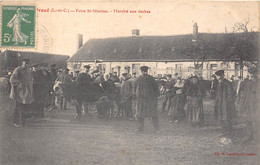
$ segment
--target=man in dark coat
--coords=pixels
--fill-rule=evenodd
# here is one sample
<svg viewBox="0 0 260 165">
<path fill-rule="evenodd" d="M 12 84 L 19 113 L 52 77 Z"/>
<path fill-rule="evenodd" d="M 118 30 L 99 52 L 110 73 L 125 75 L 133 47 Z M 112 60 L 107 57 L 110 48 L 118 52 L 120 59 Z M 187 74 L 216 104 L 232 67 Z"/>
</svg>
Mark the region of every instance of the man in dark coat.
<svg viewBox="0 0 260 165">
<path fill-rule="evenodd" d="M 163 100 L 162 111 L 162 113 L 165 112 L 165 108 L 167 104 L 168 101 L 168 103 L 167 111 L 169 111 L 171 105 L 171 101 L 174 93 L 173 91 L 175 83 L 173 79 L 172 81 L 172 76 L 171 74 L 167 74 L 166 76 L 167 80 L 164 86 L 164 89 L 163 89 L 165 92 Z"/>
<path fill-rule="evenodd" d="M 257 68 L 253 68 L 248 70 L 248 72 L 252 75 L 252 79 L 250 80 L 248 80 L 247 84 L 245 84 L 244 94 L 245 96 L 242 101 L 243 105 L 242 103 L 243 110 L 245 110 L 246 115 L 247 135 L 244 141 L 252 141 L 260 139 L 258 138 L 259 114 L 260 113 L 259 108 L 259 83 L 258 72 Z"/>
<path fill-rule="evenodd" d="M 224 70 L 220 70 L 215 73 L 215 75 L 219 77 L 218 78 L 219 82 L 216 90 L 216 94 L 215 105 L 214 110 L 216 119 L 220 121 L 221 126 L 223 130 L 223 134 L 224 136 L 229 135 L 231 135 L 232 127 L 231 119 L 235 117 L 235 92 L 232 86 L 232 83 L 226 79 L 224 77 Z"/>
<path fill-rule="evenodd" d="M 114 72 L 111 77 L 110 79 L 115 83 L 118 82 L 120 82 L 120 80 L 118 76 L 117 77 L 117 72 Z"/>
<path fill-rule="evenodd" d="M 90 75 L 89 76 L 89 72 L 90 66 L 89 65 L 85 65 L 84 68 L 85 68 L 85 72 L 79 74 L 75 81 L 77 85 L 82 85 L 80 84 L 88 83 L 93 81 Z"/>
<path fill-rule="evenodd" d="M 137 81 L 133 90 L 134 95 L 136 98 L 136 115 L 138 122 L 138 132 L 143 132 L 144 130 L 144 118 L 147 117 L 152 117 L 155 130 L 156 134 L 159 130 L 159 125 L 157 107 L 158 109 L 158 98 L 160 94 L 159 88 L 155 80 L 152 76 L 148 75 L 148 68 L 147 66 L 143 66 L 140 68 L 141 70 L 142 75 L 138 77 Z"/>
<path fill-rule="evenodd" d="M 56 79 L 57 77 L 57 69 L 56 64 L 52 64 L 49 71 L 50 73 L 50 75 L 53 83 Z"/>
<path fill-rule="evenodd" d="M 77 87 L 80 91 L 80 89 L 82 85 L 87 84 L 93 81 L 93 80 L 90 75 L 89 72 L 89 71 L 91 67 L 89 65 L 85 65 L 84 68 L 85 68 L 85 72 L 79 74 L 77 77 L 75 81 Z M 88 109 L 88 105 L 87 103 L 83 103 L 83 114 L 87 113 L 86 114 L 90 113 L 89 112 Z M 76 114 L 76 118 L 78 117 Z"/>
<path fill-rule="evenodd" d="M 34 65 L 33 66 L 34 69 L 33 74 L 33 80 L 34 78 L 33 85 L 34 97 L 34 101 L 32 105 L 32 107 L 34 111 L 34 117 L 44 117 L 44 106 L 45 100 L 47 96 L 48 92 L 48 83 L 47 78 L 44 74 L 43 70 L 39 67 L 41 67 L 41 64 L 36 64 Z"/>
<path fill-rule="evenodd" d="M 120 92 L 121 104 L 122 112 L 125 112 L 125 114 L 127 118 L 131 118 L 133 114 L 132 111 L 132 80 L 131 82 L 129 75 L 128 77 L 128 73 L 123 73 L 123 75 L 122 73 L 123 79 Z"/>
</svg>

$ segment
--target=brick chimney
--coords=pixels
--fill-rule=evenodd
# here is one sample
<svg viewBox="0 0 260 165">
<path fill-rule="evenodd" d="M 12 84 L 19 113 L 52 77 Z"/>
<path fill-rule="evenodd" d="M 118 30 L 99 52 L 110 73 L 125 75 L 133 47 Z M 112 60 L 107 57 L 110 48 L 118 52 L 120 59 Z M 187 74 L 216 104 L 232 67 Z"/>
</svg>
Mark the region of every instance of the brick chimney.
<svg viewBox="0 0 260 165">
<path fill-rule="evenodd" d="M 140 30 L 138 29 L 133 29 L 132 32 L 132 36 L 139 36 L 140 32 Z"/>
<path fill-rule="evenodd" d="M 82 47 L 83 43 L 83 35 L 82 34 L 78 34 L 78 49 L 80 49 Z"/>
<path fill-rule="evenodd" d="M 198 38 L 198 27 L 196 21 L 193 26 L 193 36 L 195 40 Z"/>
</svg>

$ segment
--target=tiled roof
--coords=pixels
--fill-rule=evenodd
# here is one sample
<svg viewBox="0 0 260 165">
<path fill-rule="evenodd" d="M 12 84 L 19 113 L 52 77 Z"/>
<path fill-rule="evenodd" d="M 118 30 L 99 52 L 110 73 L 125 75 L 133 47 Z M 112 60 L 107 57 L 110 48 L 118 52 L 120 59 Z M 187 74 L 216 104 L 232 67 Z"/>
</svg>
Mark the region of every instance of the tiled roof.
<svg viewBox="0 0 260 165">
<path fill-rule="evenodd" d="M 189 53 L 188 49 L 194 42 L 192 43 L 193 35 L 188 35 L 164 36 L 142 36 L 120 37 L 116 38 L 96 39 L 91 39 L 86 42 L 68 61 L 93 61 L 96 59 L 94 58 L 101 59 L 104 61 L 183 61 L 192 60 L 192 57 Z M 207 33 L 200 33 L 198 37 L 198 42 L 202 41 L 210 48 L 207 52 L 207 60 L 220 60 L 224 58 L 221 54 L 221 50 L 224 49 L 225 44 L 225 40 L 226 34 L 222 33 L 211 34 Z M 256 45 L 252 54 L 252 58 L 258 57 L 259 53 L 258 49 L 259 47 L 259 37 L 254 37 L 256 38 L 252 42 Z M 258 32 L 253 34 L 259 36 Z M 237 34 L 234 36 L 238 36 L 241 34 Z"/>
</svg>

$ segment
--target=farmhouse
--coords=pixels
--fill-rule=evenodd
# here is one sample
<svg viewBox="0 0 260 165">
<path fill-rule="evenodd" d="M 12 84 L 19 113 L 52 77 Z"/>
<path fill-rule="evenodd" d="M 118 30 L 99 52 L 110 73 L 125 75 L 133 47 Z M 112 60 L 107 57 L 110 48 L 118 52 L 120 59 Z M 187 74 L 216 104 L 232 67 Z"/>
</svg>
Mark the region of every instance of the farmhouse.
<svg viewBox="0 0 260 165">
<path fill-rule="evenodd" d="M 241 73 L 239 60 L 236 56 L 226 57 L 225 52 L 227 45 L 225 45 L 227 34 L 223 33 L 211 34 L 213 33 L 198 33 L 198 27 L 195 23 L 193 29 L 193 34 L 169 36 L 139 36 L 139 30 L 135 29 L 132 32 L 133 35 L 129 37 L 107 38 L 103 39 L 89 39 L 67 62 L 68 66 L 71 71 L 82 71 L 84 70 L 83 66 L 87 64 L 92 66 L 92 70 L 97 68 L 101 73 L 110 72 L 116 72 L 120 75 L 121 73 L 126 71 L 131 74 L 135 71 L 139 76 L 140 74 L 139 68 L 144 65 L 148 65 L 150 74 L 154 76 L 161 76 L 165 74 L 172 74 L 177 73 L 184 78 L 195 71 L 203 76 L 204 79 L 210 79 L 210 77 L 216 70 L 223 69 L 226 71 L 226 77 L 229 78 L 232 74 L 237 78 Z M 254 46 L 248 55 L 251 61 L 257 61 L 259 54 L 258 48 L 259 44 L 259 38 L 255 37 L 256 39 L 252 41 Z M 195 69 L 193 64 L 197 60 L 201 60 L 199 67 Z M 246 77 L 248 69 L 246 65 L 243 69 L 243 77 Z M 200 51 L 196 51 L 196 47 L 200 47 Z M 242 34 L 235 34 L 235 38 Z M 259 36 L 257 32 L 253 34 Z"/>
</svg>

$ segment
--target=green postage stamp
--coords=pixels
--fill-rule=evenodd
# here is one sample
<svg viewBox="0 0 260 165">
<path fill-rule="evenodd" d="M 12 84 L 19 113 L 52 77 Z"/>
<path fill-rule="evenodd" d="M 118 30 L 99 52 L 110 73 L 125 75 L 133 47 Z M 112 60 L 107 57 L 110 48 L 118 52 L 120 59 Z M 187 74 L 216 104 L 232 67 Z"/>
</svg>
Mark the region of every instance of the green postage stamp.
<svg viewBox="0 0 260 165">
<path fill-rule="evenodd" d="M 36 39 L 35 34 L 36 7 L 34 6 L 2 6 L 2 17 L 1 38 L 1 46 L 4 47 L 30 47 L 34 48 Z"/>
</svg>

